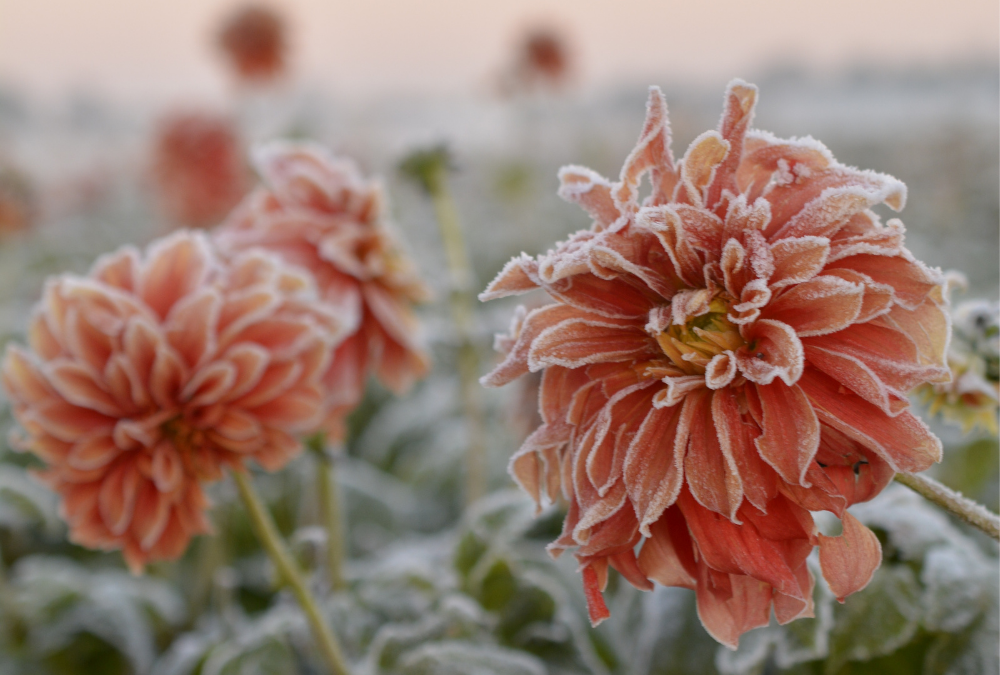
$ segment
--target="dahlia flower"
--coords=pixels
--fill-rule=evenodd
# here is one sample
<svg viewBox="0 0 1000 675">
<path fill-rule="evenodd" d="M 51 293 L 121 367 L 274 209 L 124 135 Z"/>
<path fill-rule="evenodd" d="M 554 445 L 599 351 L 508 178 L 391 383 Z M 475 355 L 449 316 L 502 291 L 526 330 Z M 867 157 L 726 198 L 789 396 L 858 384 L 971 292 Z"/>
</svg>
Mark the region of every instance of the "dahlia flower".
<svg viewBox="0 0 1000 675">
<path fill-rule="evenodd" d="M 881 559 L 877 537 L 845 510 L 880 493 L 896 471 L 921 472 L 940 458 L 941 444 L 909 409 L 906 393 L 921 382 L 948 380 L 945 355 L 950 333 L 941 273 L 915 260 L 903 244 L 904 227 L 896 218 L 883 224 L 870 207 L 881 202 L 898 211 L 904 205 L 905 186 L 892 177 L 839 165 L 824 146 L 811 138 L 786 140 L 750 128 L 757 88 L 736 80 L 728 88 L 720 128 L 698 136 L 679 162 L 672 157 L 665 99 L 652 88 L 644 129 L 615 184 L 577 165 L 562 168 L 560 196 L 585 208 L 594 223 L 543 255 L 514 257 L 480 296 L 484 301 L 541 288 L 555 301 L 520 317 L 504 340 L 505 358 L 482 382 L 497 387 L 531 371 L 544 373 L 539 399 L 543 423 L 510 460 L 513 478 L 540 504 L 544 494 L 569 502 L 562 535 L 549 548 L 555 554 L 575 546 L 593 624 L 609 616 L 601 594 L 611 566 L 638 588 L 651 589 L 652 582 L 695 589 L 700 619 L 715 639 L 734 648 L 743 632 L 767 624 L 772 607 L 779 622 L 812 615 L 812 578 L 805 559 L 817 544 L 822 573 L 839 600 L 867 585 Z M 824 510 L 842 518 L 842 536 L 819 535 L 810 512 Z M 649 196 L 639 201 L 640 178 L 650 176 Z"/>
<path fill-rule="evenodd" d="M 155 141 L 152 172 L 162 207 L 169 217 L 176 222 L 188 227 L 203 227 L 215 225 L 241 200 L 247 190 L 247 171 L 243 161 L 243 152 L 237 132 L 230 119 L 198 113 L 184 113 L 171 116 L 160 124 Z"/>
<path fill-rule="evenodd" d="M 239 250 L 259 245 L 312 272 L 322 296 L 354 330 L 337 348 L 325 380 L 331 397 L 327 431 L 336 437 L 343 435 L 343 417 L 361 400 L 366 374 L 371 371 L 394 392 L 404 392 L 429 366 L 428 357 L 418 344 L 412 306 L 429 294 L 385 222 L 382 194 L 377 184 L 364 180 L 352 161 L 333 157 L 315 145 L 274 142 L 256 148 L 252 160 L 263 181 L 225 221 L 215 236 L 223 247 Z"/>
<path fill-rule="evenodd" d="M 952 382 L 923 385 L 918 391 L 920 397 L 928 406 L 928 412 L 932 415 L 941 414 L 945 420 L 961 426 L 964 434 L 977 427 L 993 435 L 998 435 L 997 415 L 1000 410 L 1000 303 L 979 300 L 963 302 L 954 310 L 954 336 L 948 354 L 948 364 L 952 373 Z"/>
<path fill-rule="evenodd" d="M 129 246 L 98 260 L 86 277 L 64 275 L 49 281 L 29 327 L 29 349 L 9 345 L 2 364 L 2 380 L 24 433 L 18 442 L 48 464 L 40 476 L 63 497 L 62 510 L 74 542 L 93 548 L 122 550 L 129 567 L 138 572 L 150 560 L 177 558 L 184 550 L 192 535 L 209 531 L 202 483 L 220 478 L 225 465 L 240 471 L 250 458 L 268 470 L 277 470 L 300 450 L 295 434 L 313 431 L 324 414 L 322 378 L 343 325 L 318 302 L 309 276 L 259 249 L 225 259 L 215 252 L 206 236 L 182 231 L 151 244 L 144 256 Z"/>
<path fill-rule="evenodd" d="M 287 41 L 284 22 L 279 14 L 264 6 L 250 5 L 240 9 L 225 21 L 218 35 L 218 44 L 227 56 L 236 72 L 247 81 L 266 81 L 275 78 L 284 72 L 286 61 Z"/>
</svg>

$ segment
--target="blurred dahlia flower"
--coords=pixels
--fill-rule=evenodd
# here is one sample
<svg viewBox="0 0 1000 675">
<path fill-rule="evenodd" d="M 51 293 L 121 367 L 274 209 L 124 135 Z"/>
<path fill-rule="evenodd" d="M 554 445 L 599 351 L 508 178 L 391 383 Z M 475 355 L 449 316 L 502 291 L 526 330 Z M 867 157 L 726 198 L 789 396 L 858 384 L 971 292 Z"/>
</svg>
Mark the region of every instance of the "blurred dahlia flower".
<svg viewBox="0 0 1000 675">
<path fill-rule="evenodd" d="M 908 409 L 906 393 L 921 382 L 948 380 L 945 356 L 950 331 L 941 273 L 915 260 L 903 244 L 903 225 L 894 219 L 883 225 L 870 208 L 881 201 L 897 211 L 904 205 L 905 186 L 889 176 L 842 166 L 814 139 L 784 140 L 750 128 L 757 88 L 736 80 L 727 91 L 720 129 L 699 135 L 679 162 L 672 158 L 666 103 L 658 88 L 651 90 L 645 127 L 615 184 L 580 166 L 562 168 L 560 195 L 583 206 L 594 219 L 591 229 L 578 232 L 543 256 L 513 258 L 481 296 L 484 301 L 542 288 L 556 301 L 517 319 L 510 335 L 499 341 L 507 356 L 482 382 L 497 387 L 529 372 L 543 371 L 540 405 L 543 422 L 510 461 L 512 476 L 540 504 L 543 494 L 569 502 L 563 533 L 549 548 L 554 554 L 576 546 L 592 623 L 609 616 L 601 594 L 611 565 L 637 588 L 650 589 L 653 582 L 696 589 L 699 617 L 715 639 L 734 648 L 743 632 L 768 623 L 771 608 L 781 623 L 812 615 L 813 580 L 805 560 L 817 543 L 822 572 L 838 599 L 865 587 L 881 560 L 877 537 L 845 510 L 880 493 L 896 471 L 921 472 L 940 458 L 941 444 Z M 830 510 L 844 522 L 842 536 L 818 534 L 810 511 Z M 639 179 L 650 176 L 650 195 L 639 201 Z"/>
<path fill-rule="evenodd" d="M 417 326 L 411 307 L 429 295 L 386 223 L 381 190 L 377 184 L 363 179 L 353 161 L 329 155 L 323 148 L 311 144 L 275 142 L 257 147 L 252 160 L 264 183 L 246 198 L 217 231 L 216 239 L 223 247 L 236 250 L 261 246 L 314 274 L 321 295 L 350 327 L 350 335 L 338 346 L 325 379 L 331 407 L 325 429 L 335 438 L 343 436 L 343 417 L 360 402 L 367 373 L 373 371 L 381 382 L 398 394 L 427 372 L 430 360 L 417 341 Z"/>
<path fill-rule="evenodd" d="M 247 191 L 247 172 L 243 159 L 243 152 L 237 132 L 231 120 L 201 113 L 184 113 L 171 116 L 162 121 L 157 132 L 153 152 L 152 173 L 162 207 L 170 218 L 181 225 L 192 227 L 204 227 L 216 225 L 237 204 Z"/>
<path fill-rule="evenodd" d="M 234 69 L 244 80 L 261 82 L 276 78 L 285 71 L 287 44 L 284 23 L 281 16 L 273 10 L 260 5 L 249 5 L 238 10 L 224 22 L 218 36 L 218 43 L 229 59 Z"/>
<path fill-rule="evenodd" d="M 86 277 L 64 275 L 49 281 L 29 327 L 29 349 L 9 345 L 2 364 L 2 380 L 25 435 L 17 441 L 49 465 L 40 476 L 63 497 L 62 510 L 74 542 L 97 549 L 121 548 L 132 571 L 140 571 L 147 561 L 176 558 L 184 551 L 192 535 L 209 531 L 202 482 L 220 479 L 224 465 L 240 471 L 249 458 L 269 470 L 278 469 L 300 450 L 295 434 L 313 431 L 323 416 L 322 375 L 328 365 L 330 350 L 342 333 L 341 323 L 318 302 L 309 276 L 258 249 L 223 260 L 204 235 L 182 231 L 151 244 L 144 256 L 130 246 L 99 259 Z"/>
<path fill-rule="evenodd" d="M 962 302 L 953 312 L 954 336 L 948 354 L 948 364 L 952 373 L 952 382 L 923 385 L 919 391 L 921 399 L 927 404 L 931 415 L 941 414 L 945 420 L 961 426 L 964 434 L 978 427 L 995 436 L 1000 430 L 997 419 L 1000 408 L 1000 303 L 981 300 Z"/>
</svg>

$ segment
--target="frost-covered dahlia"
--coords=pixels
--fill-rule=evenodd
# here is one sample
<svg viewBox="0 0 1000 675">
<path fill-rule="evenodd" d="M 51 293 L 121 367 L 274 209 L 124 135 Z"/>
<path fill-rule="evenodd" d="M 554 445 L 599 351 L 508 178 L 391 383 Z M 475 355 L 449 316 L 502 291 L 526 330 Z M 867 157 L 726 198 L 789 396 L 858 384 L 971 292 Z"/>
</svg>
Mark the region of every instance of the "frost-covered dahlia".
<svg viewBox="0 0 1000 675">
<path fill-rule="evenodd" d="M 412 306 L 426 298 L 429 293 L 386 224 L 381 191 L 376 183 L 365 181 L 352 161 L 331 156 L 322 148 L 311 144 L 275 142 L 257 147 L 252 160 L 264 183 L 235 210 L 217 232 L 216 239 L 225 248 L 239 250 L 260 245 L 314 274 L 322 296 L 351 327 L 350 336 L 338 346 L 325 380 L 332 398 L 328 429 L 335 436 L 342 434 L 343 416 L 360 402 L 367 373 L 372 372 L 393 391 L 402 392 L 429 369 L 428 357 L 420 345 Z"/>
<path fill-rule="evenodd" d="M 562 169 L 560 195 L 585 207 L 594 223 L 544 255 L 513 258 L 481 296 L 483 301 L 543 288 L 555 302 L 520 317 L 505 341 L 506 359 L 482 381 L 500 386 L 530 371 L 543 371 L 540 405 L 543 422 L 511 460 L 512 475 L 535 499 L 563 497 L 569 504 L 562 534 L 549 550 L 577 549 L 592 622 L 609 616 L 601 595 L 610 564 L 636 587 L 650 589 L 652 581 L 696 589 L 700 620 L 717 640 L 734 647 L 742 633 L 768 622 L 771 608 L 781 623 L 812 614 L 812 578 L 805 559 L 818 543 L 821 570 L 840 599 L 866 586 L 882 558 L 877 538 L 845 510 L 880 493 L 896 471 L 921 472 L 940 458 L 941 444 L 909 410 L 906 393 L 922 382 L 948 380 L 945 354 L 950 333 L 941 273 L 918 262 L 903 245 L 904 226 L 895 218 L 883 224 L 870 208 L 882 202 L 897 210 L 903 207 L 906 187 L 889 176 L 842 166 L 813 138 L 785 140 L 749 128 L 756 97 L 755 87 L 736 80 L 729 88 L 719 129 L 698 136 L 679 162 L 672 158 L 665 100 L 657 88 L 651 91 L 645 127 L 615 184 L 580 166 Z M 842 537 L 818 535 L 811 511 L 830 510 L 844 521 Z M 649 197 L 638 201 L 641 177 L 650 178 Z"/>
<path fill-rule="evenodd" d="M 174 558 L 182 553 L 192 535 L 208 531 L 202 482 L 219 479 L 225 466 L 241 469 L 250 458 L 268 470 L 278 469 L 300 450 L 296 435 L 314 430 L 324 416 L 324 393 L 321 379 L 343 327 L 318 299 L 309 276 L 259 249 L 224 260 L 204 235 L 183 231 L 151 244 L 144 256 L 130 246 L 99 259 L 86 277 L 64 275 L 49 281 L 29 327 L 29 349 L 9 345 L 2 364 L 2 380 L 24 434 L 18 443 L 48 464 L 41 477 L 63 497 L 62 510 L 74 542 L 93 548 L 122 549 L 129 566 L 138 572 L 147 561 Z"/>
<path fill-rule="evenodd" d="M 152 172 L 161 207 L 172 220 L 181 225 L 191 227 L 215 226 L 241 199 L 247 191 L 247 174 L 242 147 L 234 123 L 229 119 L 208 114 L 192 112 L 173 115 L 162 121 L 156 135 L 152 161 Z"/>
</svg>

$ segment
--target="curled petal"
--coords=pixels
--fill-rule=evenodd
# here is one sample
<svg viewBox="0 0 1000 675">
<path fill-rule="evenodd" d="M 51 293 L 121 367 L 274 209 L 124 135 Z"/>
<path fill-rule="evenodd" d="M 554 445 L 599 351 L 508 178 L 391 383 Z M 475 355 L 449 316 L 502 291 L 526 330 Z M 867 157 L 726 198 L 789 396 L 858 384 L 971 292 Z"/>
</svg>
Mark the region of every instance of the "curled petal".
<svg viewBox="0 0 1000 675">
<path fill-rule="evenodd" d="M 851 283 L 840 278 L 824 275 L 787 289 L 769 304 L 762 313 L 763 318 L 781 321 L 791 326 L 800 337 L 829 334 L 841 330 L 855 322 L 861 311 L 864 292 L 864 285 Z"/>
<path fill-rule="evenodd" d="M 819 536 L 819 558 L 823 575 L 839 602 L 843 603 L 846 597 L 864 588 L 870 582 L 882 560 L 881 544 L 875 534 L 847 511 L 842 515 L 843 533 L 837 537 Z"/>
</svg>

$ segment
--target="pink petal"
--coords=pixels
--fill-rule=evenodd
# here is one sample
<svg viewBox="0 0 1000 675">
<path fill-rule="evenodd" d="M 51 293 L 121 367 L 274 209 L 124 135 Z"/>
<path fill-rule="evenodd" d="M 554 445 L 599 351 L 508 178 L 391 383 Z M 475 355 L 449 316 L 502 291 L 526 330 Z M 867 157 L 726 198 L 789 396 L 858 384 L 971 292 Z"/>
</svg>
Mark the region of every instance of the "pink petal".
<svg viewBox="0 0 1000 675">
<path fill-rule="evenodd" d="M 674 508 L 668 511 L 648 527 L 648 534 L 638 557 L 638 564 L 644 576 L 664 586 L 674 586 L 694 589 L 696 582 L 693 572 L 696 566 L 686 525 L 678 509 Z"/>
<path fill-rule="evenodd" d="M 733 457 L 741 479 L 744 497 L 762 511 L 766 511 L 767 505 L 778 494 L 778 478 L 774 470 L 762 460 L 754 442 L 761 432 L 754 423 L 743 422 L 739 409 L 739 403 L 733 390 L 727 388 L 714 392 L 712 402 L 713 422 L 719 437 L 719 443 L 726 455 Z"/>
<path fill-rule="evenodd" d="M 743 154 L 743 139 L 752 121 L 756 102 L 757 90 L 755 86 L 738 79 L 729 83 L 726 93 L 724 109 L 719 127 L 722 136 L 729 145 L 729 152 L 724 161 L 717 167 L 705 202 L 708 207 L 714 209 L 721 198 L 724 190 L 734 195 L 740 192 L 736 182 L 736 172 Z"/>
<path fill-rule="evenodd" d="M 212 355 L 215 349 L 215 338 L 218 319 L 223 299 L 214 289 L 205 289 L 199 292 L 186 296 L 173 306 L 165 322 L 164 332 L 166 339 L 184 360 L 188 367 L 195 368 Z"/>
<path fill-rule="evenodd" d="M 748 345 L 739 349 L 735 357 L 740 373 L 750 381 L 763 385 L 769 384 L 778 378 L 791 387 L 801 376 L 805 361 L 802 343 L 791 326 L 780 321 L 768 319 L 760 319 L 744 330 L 744 338 L 748 341 Z"/>
</svg>

